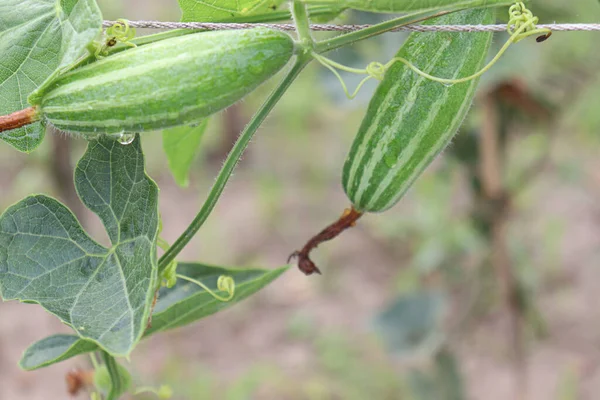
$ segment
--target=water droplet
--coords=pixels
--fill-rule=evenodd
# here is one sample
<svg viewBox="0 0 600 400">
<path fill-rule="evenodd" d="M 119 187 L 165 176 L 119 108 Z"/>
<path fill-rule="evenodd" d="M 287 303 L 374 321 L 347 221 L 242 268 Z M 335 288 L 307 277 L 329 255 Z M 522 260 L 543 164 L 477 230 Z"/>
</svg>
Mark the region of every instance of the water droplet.
<svg viewBox="0 0 600 400">
<path fill-rule="evenodd" d="M 453 83 L 443 83 L 444 86 L 449 88 L 453 86 L 455 84 Z"/>
<path fill-rule="evenodd" d="M 132 143 L 135 139 L 135 133 L 126 133 L 124 132 L 117 135 L 116 134 L 116 139 L 120 144 L 124 145 L 128 145 Z"/>
</svg>

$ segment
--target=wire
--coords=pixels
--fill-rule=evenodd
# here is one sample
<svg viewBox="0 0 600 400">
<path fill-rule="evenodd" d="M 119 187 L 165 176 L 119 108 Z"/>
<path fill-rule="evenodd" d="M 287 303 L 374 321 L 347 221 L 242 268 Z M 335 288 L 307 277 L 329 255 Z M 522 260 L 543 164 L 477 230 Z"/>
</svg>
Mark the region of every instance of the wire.
<svg viewBox="0 0 600 400">
<path fill-rule="evenodd" d="M 164 29 L 184 29 L 217 30 L 247 29 L 257 27 L 266 27 L 286 31 L 294 31 L 296 27 L 292 24 L 272 24 L 250 23 L 219 23 L 185 22 L 141 21 L 128 21 L 130 27 L 137 28 Z M 410 25 L 397 28 L 393 31 L 435 32 L 439 31 L 450 32 L 501 32 L 506 31 L 506 24 L 500 24 L 496 25 Z M 541 24 L 536 27 L 550 29 L 553 31 L 600 31 L 600 24 Z M 369 27 L 372 25 L 344 25 L 322 24 L 313 24 L 310 28 L 315 31 L 325 31 L 348 32 L 355 31 Z M 104 21 L 102 26 L 107 27 L 111 26 L 117 21 Z"/>
</svg>

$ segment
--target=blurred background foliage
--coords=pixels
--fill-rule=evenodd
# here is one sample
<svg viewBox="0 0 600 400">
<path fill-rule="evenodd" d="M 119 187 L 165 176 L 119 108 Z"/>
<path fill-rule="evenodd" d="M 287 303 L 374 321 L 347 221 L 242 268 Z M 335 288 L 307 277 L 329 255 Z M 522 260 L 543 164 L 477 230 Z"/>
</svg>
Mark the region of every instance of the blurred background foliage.
<svg viewBox="0 0 600 400">
<path fill-rule="evenodd" d="M 294 270 L 260 294 L 234 308 L 193 326 L 147 340 L 134 355 L 129 367 L 139 384 L 171 384 L 177 399 L 538 399 L 597 399 L 600 392 L 600 314 L 594 304 L 600 287 L 600 73 L 599 33 L 556 33 L 543 45 L 529 39 L 514 46 L 484 78 L 472 111 L 450 148 L 432 165 L 399 205 L 384 215 L 370 215 L 336 241 L 322 245 L 314 255 L 325 275 L 308 278 Z M 356 101 L 347 101 L 336 79 L 316 62 L 305 71 L 260 130 L 213 215 L 181 258 L 225 265 L 277 267 L 308 238 L 337 217 L 348 204 L 340 184 L 342 164 L 376 84 L 365 85 Z M 178 188 L 168 170 L 159 132 L 143 135 L 149 174 L 160 183 L 164 237 L 171 242 L 185 228 L 201 204 L 229 147 L 275 82 L 275 78 L 239 104 L 212 119 L 192 171 L 189 189 Z M 71 187 L 72 168 L 85 149 L 85 142 L 54 133 L 29 157 L 0 146 L 0 210 L 31 193 L 49 193 L 68 203 L 96 238 L 105 235 L 98 221 L 82 208 Z M 28 305 L 0 303 L 0 377 L 0 399 L 62 398 L 65 364 L 32 373 L 15 371 L 19 353 L 31 342 L 55 331 L 57 324 Z M 176 1 L 98 0 L 106 18 L 178 20 L 180 16 Z M 600 5 L 594 0 L 543 0 L 531 6 L 542 22 L 599 22 Z M 387 61 L 408 34 L 395 32 L 338 51 L 331 57 L 348 65 L 362 67 L 372 60 Z M 340 23 L 375 23 L 389 16 L 355 12 L 344 15 Z M 496 51 L 508 37 L 498 33 L 494 42 Z M 361 78 L 344 75 L 352 88 Z M 87 359 L 78 359 L 70 365 L 87 367 Z"/>
</svg>

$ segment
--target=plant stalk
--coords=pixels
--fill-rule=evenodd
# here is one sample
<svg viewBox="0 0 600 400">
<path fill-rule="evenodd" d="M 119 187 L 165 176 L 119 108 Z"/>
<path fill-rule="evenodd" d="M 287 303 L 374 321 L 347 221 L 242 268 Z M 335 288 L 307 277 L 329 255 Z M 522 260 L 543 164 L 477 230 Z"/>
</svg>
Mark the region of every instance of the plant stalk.
<svg viewBox="0 0 600 400">
<path fill-rule="evenodd" d="M 106 400 L 117 400 L 124 391 L 122 387 L 122 381 L 116 360 L 115 358 L 105 351 L 102 351 L 101 354 L 104 362 L 107 368 L 111 381 L 111 389 L 106 398 Z"/>
<path fill-rule="evenodd" d="M 333 37 L 316 43 L 315 48 L 316 52 L 320 54 L 328 52 L 368 38 L 388 32 L 396 28 L 421 22 L 433 18 L 445 15 L 455 11 L 459 11 L 461 9 L 454 9 L 441 11 L 439 9 L 435 10 L 423 11 L 409 14 L 377 24 L 367 28 Z"/>
<path fill-rule="evenodd" d="M 484 0 L 479 0 L 457 6 L 420 11 L 404 15 L 403 16 L 380 23 L 367 28 L 341 35 L 315 43 L 315 51 L 320 54 L 346 46 L 362 40 L 388 32 L 400 27 L 413 24 L 459 11 L 475 8 L 481 8 L 498 7 L 506 5 L 510 5 L 512 1 L 500 2 L 489 4 Z"/>
<path fill-rule="evenodd" d="M 295 23 L 299 41 L 304 48 L 310 49 L 314 46 L 314 42 L 312 37 L 308 15 L 306 5 L 298 1 L 294 1 L 292 8 L 292 12 L 293 18 Z"/>
<path fill-rule="evenodd" d="M 214 208 L 222 193 L 232 173 L 253 136 L 262 123 L 270 112 L 290 86 L 295 79 L 312 58 L 305 56 L 299 56 L 293 66 L 276 89 L 271 93 L 269 97 L 257 112 L 241 134 L 229 154 L 205 202 L 195 218 L 188 227 L 159 260 L 158 272 L 160 277 L 165 269 L 176 257 L 191 240 L 202 226 Z"/>
<path fill-rule="evenodd" d="M 35 107 L 28 107 L 28 108 L 14 112 L 8 115 L 0 116 L 0 132 L 14 129 L 22 127 L 37 121 L 39 120 L 39 116 Z"/>
</svg>

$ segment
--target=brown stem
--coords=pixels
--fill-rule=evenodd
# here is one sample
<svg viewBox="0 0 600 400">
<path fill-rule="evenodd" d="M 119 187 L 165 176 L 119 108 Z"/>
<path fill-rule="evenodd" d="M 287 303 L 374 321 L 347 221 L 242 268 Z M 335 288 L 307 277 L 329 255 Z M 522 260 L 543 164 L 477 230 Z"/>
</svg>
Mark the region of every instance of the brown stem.
<svg viewBox="0 0 600 400">
<path fill-rule="evenodd" d="M 318 234 L 309 240 L 303 248 L 299 251 L 294 252 L 288 259 L 288 263 L 295 256 L 298 260 L 298 268 L 307 275 L 310 275 L 314 273 L 321 273 L 320 271 L 312 261 L 309 256 L 311 251 L 323 242 L 328 241 L 336 237 L 348 228 L 355 226 L 356 222 L 363 214 L 353 208 L 346 209 L 342 215 L 338 220 L 327 227 Z"/>
<path fill-rule="evenodd" d="M 156 306 L 159 294 L 159 289 L 161 288 L 157 288 L 155 292 L 150 311 L 147 323 L 146 329 L 150 329 L 152 326 L 152 318 L 154 310 Z"/>
<path fill-rule="evenodd" d="M 525 351 L 522 322 L 522 309 L 519 299 L 519 284 L 514 272 L 507 241 L 507 225 L 510 214 L 511 195 L 507 194 L 503 179 L 503 168 L 500 141 L 500 118 L 498 110 L 498 104 L 493 94 L 489 94 L 485 96 L 483 104 L 485 116 L 479 150 L 481 157 L 480 171 L 483 193 L 487 203 L 495 205 L 495 211 L 490 217 L 491 231 L 491 262 L 499 281 L 500 291 L 509 315 L 510 330 L 513 336 L 513 345 L 518 398 L 525 399 L 527 391 L 527 383 Z"/>
<path fill-rule="evenodd" d="M 66 374 L 65 379 L 66 384 L 67 388 L 67 392 L 72 396 L 77 396 L 81 390 L 87 387 L 91 387 L 94 383 L 94 370 L 85 370 L 78 368 L 70 371 Z"/>
<path fill-rule="evenodd" d="M 8 115 L 0 116 L 0 132 L 14 129 L 33 123 L 39 119 L 36 108 L 34 107 L 31 107 L 18 111 Z"/>
</svg>

